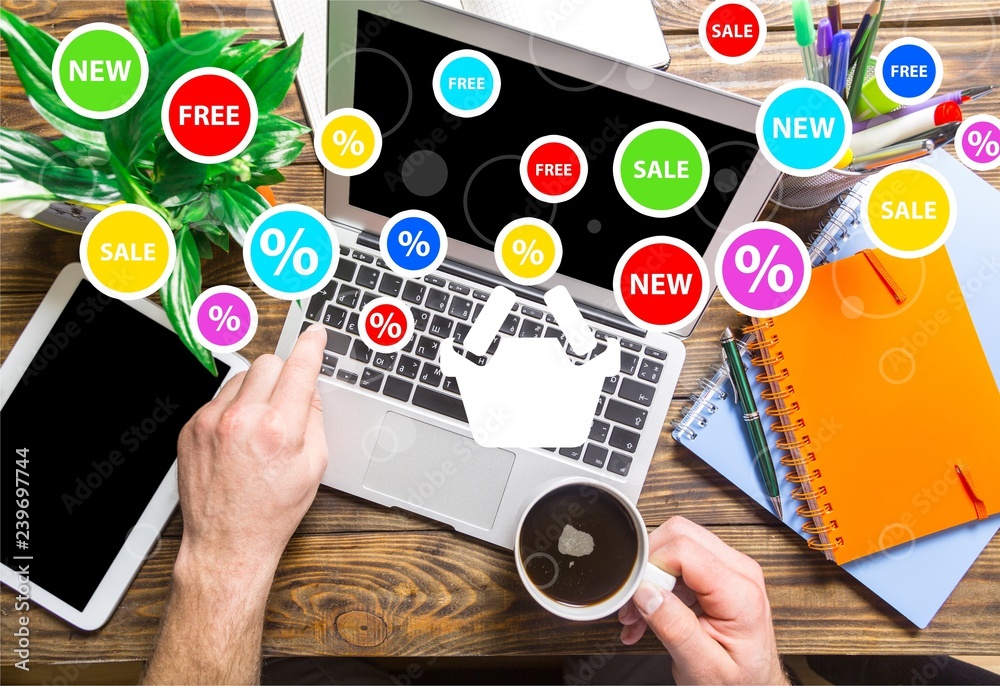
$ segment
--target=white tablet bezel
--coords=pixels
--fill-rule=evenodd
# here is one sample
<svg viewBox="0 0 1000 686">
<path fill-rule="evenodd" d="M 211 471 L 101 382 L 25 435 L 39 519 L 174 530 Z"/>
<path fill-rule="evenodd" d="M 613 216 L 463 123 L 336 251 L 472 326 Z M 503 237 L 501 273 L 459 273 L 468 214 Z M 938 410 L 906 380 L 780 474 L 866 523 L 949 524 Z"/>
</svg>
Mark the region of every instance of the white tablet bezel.
<svg viewBox="0 0 1000 686">
<path fill-rule="evenodd" d="M 29 579 L 27 584 L 30 603 L 39 605 L 81 629 L 94 630 L 106 623 L 129 587 L 179 502 L 177 479 L 177 464 L 175 460 L 147 505 L 83 611 L 78 610 Z M 0 368 L 0 407 L 4 406 L 20 378 L 28 368 L 78 286 L 85 278 L 81 265 L 73 262 L 61 271 Z M 163 309 L 145 299 L 121 302 L 152 319 L 172 332 L 172 328 Z M 241 356 L 232 353 L 215 355 L 216 359 L 228 365 L 231 369 L 219 387 L 235 374 L 248 368 L 248 362 Z M 18 572 L 0 563 L 0 581 L 20 594 L 23 587 Z"/>
</svg>

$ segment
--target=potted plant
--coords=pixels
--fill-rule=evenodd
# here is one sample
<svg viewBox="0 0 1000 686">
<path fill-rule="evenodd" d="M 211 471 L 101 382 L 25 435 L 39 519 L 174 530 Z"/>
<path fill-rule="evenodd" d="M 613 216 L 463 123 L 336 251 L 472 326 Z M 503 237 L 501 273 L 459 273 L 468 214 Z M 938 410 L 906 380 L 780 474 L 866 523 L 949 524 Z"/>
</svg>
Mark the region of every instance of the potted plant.
<svg viewBox="0 0 1000 686">
<path fill-rule="evenodd" d="M 258 40 L 235 43 L 246 31 L 222 29 L 182 36 L 177 0 L 125 0 L 129 29 L 147 51 L 150 77 L 141 99 L 130 110 L 115 118 L 98 120 L 79 115 L 61 101 L 53 86 L 52 63 L 58 40 L 0 7 L 0 35 L 31 104 L 63 137 L 50 141 L 30 133 L 0 127 L 0 211 L 31 218 L 55 202 L 70 202 L 95 207 L 122 201 L 144 205 L 161 215 L 173 230 L 177 251 L 175 268 L 160 293 L 161 303 L 181 339 L 206 368 L 216 374 L 213 355 L 194 339 L 189 318 L 191 306 L 201 291 L 201 259 L 212 259 L 214 246 L 228 252 L 231 240 L 240 245 L 252 221 L 268 207 L 269 186 L 285 180 L 279 170 L 295 160 L 305 144 L 298 139 L 310 129 L 274 113 L 292 84 L 301 56 L 302 40 L 278 50 L 278 41 Z M 254 93 L 260 117 L 255 135 L 242 153 L 226 163 L 206 165 L 190 161 L 175 151 L 163 134 L 160 115 L 164 95 L 176 79 L 194 69 L 211 66 L 226 69 L 240 76 Z"/>
</svg>

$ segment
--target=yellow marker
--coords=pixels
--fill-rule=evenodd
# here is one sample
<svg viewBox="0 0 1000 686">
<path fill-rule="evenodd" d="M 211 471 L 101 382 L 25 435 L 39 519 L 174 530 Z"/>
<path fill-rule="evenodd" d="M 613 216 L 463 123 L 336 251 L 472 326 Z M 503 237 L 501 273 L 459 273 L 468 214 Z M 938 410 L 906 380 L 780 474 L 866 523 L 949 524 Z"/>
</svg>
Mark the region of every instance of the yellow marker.
<svg viewBox="0 0 1000 686">
<path fill-rule="evenodd" d="M 109 296 L 125 300 L 139 299 L 150 295 L 164 285 L 173 269 L 176 253 L 174 236 L 164 219 L 148 208 L 133 204 L 119 204 L 101 211 L 87 225 L 80 242 L 80 257 L 84 273 L 97 289 Z"/>
<path fill-rule="evenodd" d="M 509 280 L 522 285 L 536 285 L 548 280 L 558 269 L 562 256 L 562 247 L 560 238 L 553 227 L 544 221 L 533 219 L 519 219 L 509 223 L 498 235 L 494 248 L 495 258 L 499 269 Z"/>
<path fill-rule="evenodd" d="M 863 204 L 867 218 L 865 228 L 873 242 L 888 254 L 903 258 L 918 258 L 930 254 L 944 244 L 954 227 L 957 209 L 954 194 L 948 182 L 934 169 L 919 164 L 895 165 L 874 175 Z"/>
<path fill-rule="evenodd" d="M 360 110 L 353 108 L 341 108 L 329 113 L 318 128 L 314 140 L 314 146 L 320 161 L 331 172 L 343 176 L 354 176 L 370 169 L 378 159 L 382 146 L 382 136 L 379 126 L 371 116 Z"/>
</svg>

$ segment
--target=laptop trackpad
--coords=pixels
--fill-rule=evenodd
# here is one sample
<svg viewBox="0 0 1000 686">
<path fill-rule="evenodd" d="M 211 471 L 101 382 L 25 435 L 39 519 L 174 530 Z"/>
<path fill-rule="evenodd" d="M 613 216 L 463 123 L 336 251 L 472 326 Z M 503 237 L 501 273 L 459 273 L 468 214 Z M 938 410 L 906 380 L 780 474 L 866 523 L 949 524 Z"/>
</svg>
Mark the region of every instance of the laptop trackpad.
<svg viewBox="0 0 1000 686">
<path fill-rule="evenodd" d="M 505 450 L 481 447 L 473 440 L 447 430 L 388 411 L 384 417 L 363 484 L 365 488 L 400 500 L 420 508 L 487 530 L 492 528 L 515 458 L 514 454 Z"/>
</svg>

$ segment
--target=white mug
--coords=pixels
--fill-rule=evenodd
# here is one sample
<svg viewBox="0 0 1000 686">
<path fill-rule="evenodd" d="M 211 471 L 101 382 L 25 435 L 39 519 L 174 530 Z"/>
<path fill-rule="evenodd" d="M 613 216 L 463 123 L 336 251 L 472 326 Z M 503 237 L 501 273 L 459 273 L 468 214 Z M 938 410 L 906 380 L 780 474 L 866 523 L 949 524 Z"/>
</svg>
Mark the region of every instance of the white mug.
<svg viewBox="0 0 1000 686">
<path fill-rule="evenodd" d="M 590 621 L 608 616 L 618 611 L 633 595 L 642 581 L 646 580 L 666 591 L 672 591 L 676 582 L 676 577 L 660 569 L 648 562 L 650 550 L 646 526 L 636 506 L 621 492 L 609 485 L 586 477 L 568 477 L 548 483 L 528 504 L 523 511 L 517 527 L 514 550 L 517 569 L 523 584 L 535 601 L 545 609 L 562 618 L 577 621 Z M 579 485 L 601 490 L 616 498 L 630 515 L 639 540 L 636 561 L 627 580 L 614 594 L 597 603 L 584 606 L 575 606 L 562 603 L 548 596 L 533 583 L 527 573 L 524 562 L 521 558 L 521 536 L 527 515 L 538 502 L 553 491 L 569 485 Z"/>
</svg>

